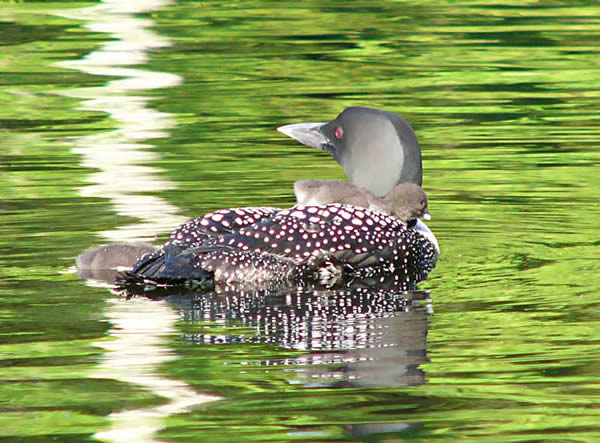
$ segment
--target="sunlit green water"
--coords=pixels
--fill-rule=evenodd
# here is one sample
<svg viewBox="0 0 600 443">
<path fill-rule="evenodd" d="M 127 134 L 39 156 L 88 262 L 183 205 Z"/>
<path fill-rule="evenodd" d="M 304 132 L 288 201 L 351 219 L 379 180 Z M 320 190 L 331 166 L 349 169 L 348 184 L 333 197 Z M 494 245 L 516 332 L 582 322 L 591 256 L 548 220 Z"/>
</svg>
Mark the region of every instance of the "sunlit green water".
<svg viewBox="0 0 600 443">
<path fill-rule="evenodd" d="M 122 438 L 106 432 L 127 421 L 110 412 L 143 410 L 132 422 L 157 431 L 154 437 L 169 441 L 327 441 L 369 433 L 368 423 L 394 423 L 387 436 L 399 440 L 600 441 L 600 342 L 600 278 L 599 71 L 600 8 L 591 2 L 311 2 L 241 2 L 230 4 L 189 1 L 144 10 L 134 24 L 131 13 L 110 2 L 98 10 L 75 11 L 80 3 L 0 2 L 0 212 L 0 436 L 8 440 L 50 437 L 65 439 Z M 358 308 L 378 313 L 364 324 L 342 314 L 327 320 L 298 309 L 303 298 L 261 300 L 225 294 L 218 300 L 125 301 L 104 288 L 88 287 L 69 268 L 81 250 L 103 242 L 138 238 L 160 242 L 180 220 L 223 207 L 250 205 L 292 205 L 292 182 L 304 178 L 343 178 L 343 171 L 328 156 L 286 140 L 273 128 L 291 122 L 328 120 L 349 104 L 379 107 L 403 114 L 416 129 L 422 148 L 433 227 L 444 253 L 431 278 L 420 287 L 431 290 L 431 301 L 389 310 L 382 297 L 367 300 Z M 343 327 L 346 344 L 344 353 L 298 351 L 306 324 L 330 337 Z M 401 363 L 393 381 L 381 378 L 386 359 Z M 192 398 L 189 403 L 165 411 L 159 408 L 177 398 Z M 291 317 L 299 327 L 286 336 L 278 326 Z M 156 422 L 137 421 L 144 409 L 158 416 Z M 222 300 L 239 309 L 222 310 Z M 391 347 L 368 348 L 364 343 L 374 343 Z M 342 305 L 343 295 L 330 299 Z"/>
</svg>

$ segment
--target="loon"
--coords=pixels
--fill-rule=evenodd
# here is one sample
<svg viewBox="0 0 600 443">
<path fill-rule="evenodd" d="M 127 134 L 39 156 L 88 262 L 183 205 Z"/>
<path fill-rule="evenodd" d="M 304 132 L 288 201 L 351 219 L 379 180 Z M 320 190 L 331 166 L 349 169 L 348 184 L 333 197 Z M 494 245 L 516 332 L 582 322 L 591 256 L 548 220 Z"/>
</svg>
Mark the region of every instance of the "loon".
<svg viewBox="0 0 600 443">
<path fill-rule="evenodd" d="M 417 199 L 418 208 L 407 208 L 400 192 L 393 198 L 396 185 L 404 183 L 422 184 L 421 154 L 414 131 L 403 118 L 395 114 L 370 108 L 352 107 L 345 110 L 330 122 L 293 124 L 280 127 L 279 131 L 306 145 L 327 150 L 344 169 L 349 181 L 346 189 L 354 189 L 372 199 L 368 205 L 351 205 L 344 201 L 301 204 L 286 210 L 270 207 L 250 207 L 219 210 L 187 222 L 174 231 L 162 248 L 149 252 L 138 259 L 130 272 L 123 273 L 116 281 L 121 288 L 131 284 L 155 285 L 192 284 L 200 282 L 261 284 L 269 282 L 300 282 L 308 280 L 330 287 L 346 280 L 393 275 L 399 280 L 419 281 L 425 278 L 435 265 L 440 249 L 426 232 L 406 223 L 412 216 L 406 214 L 428 214 L 422 199 Z"/>
<path fill-rule="evenodd" d="M 122 267 L 131 267 L 142 255 L 151 253 L 157 250 L 155 247 L 149 244 L 141 242 L 131 243 L 123 243 L 119 242 L 86 250 L 77 257 L 76 264 L 79 271 L 118 269 Z"/>
<path fill-rule="evenodd" d="M 337 203 L 363 207 L 379 211 L 396 217 L 403 221 L 416 223 L 416 218 L 423 218 L 429 221 L 431 217 L 428 211 L 428 203 L 426 194 L 421 187 L 412 183 L 402 183 L 397 185 L 382 198 L 375 195 L 371 192 L 349 183 L 332 180 L 300 180 L 293 184 L 298 206 L 315 205 L 322 205 L 332 203 Z"/>
<path fill-rule="evenodd" d="M 399 280 L 423 279 L 433 267 L 437 256 L 436 246 L 416 230 L 409 227 L 404 221 L 380 211 L 356 206 L 334 203 L 334 204 L 298 206 L 285 210 L 269 207 L 250 207 L 219 210 L 188 222 L 173 232 L 162 249 L 141 258 L 130 273 L 124 274 L 123 283 L 155 284 L 159 286 L 184 282 L 247 283 L 258 285 L 274 282 L 313 282 L 329 287 L 351 280 L 386 276 L 392 274 Z M 411 213 L 420 210 L 420 201 L 418 209 L 401 209 Z"/>
</svg>

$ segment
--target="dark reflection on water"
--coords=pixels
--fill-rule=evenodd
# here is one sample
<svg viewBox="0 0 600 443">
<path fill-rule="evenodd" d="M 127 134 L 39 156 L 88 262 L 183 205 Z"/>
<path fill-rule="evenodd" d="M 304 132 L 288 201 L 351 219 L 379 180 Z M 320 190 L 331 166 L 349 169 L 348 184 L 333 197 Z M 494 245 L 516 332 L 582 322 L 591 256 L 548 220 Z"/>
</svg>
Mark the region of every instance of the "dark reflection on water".
<svg viewBox="0 0 600 443">
<path fill-rule="evenodd" d="M 229 346 L 233 344 L 270 344 L 301 351 L 296 357 L 272 358 L 236 363 L 242 365 L 273 367 L 292 367 L 295 375 L 289 382 L 309 389 L 340 388 L 387 388 L 403 386 L 417 386 L 425 383 L 425 374 L 420 365 L 427 362 L 427 337 L 431 308 L 429 294 L 425 292 L 399 292 L 366 288 L 353 289 L 310 291 L 228 291 L 167 296 L 167 300 L 180 311 L 187 326 L 207 322 L 213 325 L 208 332 L 186 333 L 181 338 L 186 343 L 203 346 Z M 401 432 L 421 427 L 418 423 L 347 423 L 341 428 L 346 435 L 357 437 L 380 433 Z M 243 333 L 235 332 L 232 326 L 249 328 Z M 309 436 L 304 429 L 291 435 Z M 315 436 L 319 435 L 318 427 L 310 427 Z"/>
<path fill-rule="evenodd" d="M 277 344 L 288 348 L 314 351 L 333 350 L 344 351 L 348 350 L 390 346 L 411 336 L 403 332 L 385 338 L 381 331 L 390 327 L 384 325 L 384 319 L 401 318 L 395 321 L 401 323 L 410 317 L 402 314 L 426 310 L 417 308 L 417 300 L 426 300 L 427 294 L 419 292 L 407 293 L 370 289 L 348 289 L 282 293 L 274 293 L 267 291 L 243 292 L 230 292 L 175 296 L 166 297 L 168 301 L 177 305 L 186 321 L 212 321 L 231 322 L 238 321 L 256 328 L 256 336 L 190 335 L 186 339 L 199 343 L 259 342 Z M 424 338 L 420 344 L 422 350 L 425 344 Z M 373 322 L 382 323 L 377 326 Z"/>
<path fill-rule="evenodd" d="M 343 398 L 347 390 L 417 386 L 425 384 L 425 373 L 421 365 L 427 362 L 427 338 L 432 307 L 429 292 L 393 289 L 397 284 L 391 278 L 375 284 L 357 280 L 343 289 L 326 289 L 278 288 L 246 290 L 229 286 L 218 287 L 211 291 L 156 289 L 141 295 L 127 295 L 129 304 L 143 298 L 167 303 L 180 314 L 182 334 L 177 341 L 199 358 L 217 355 L 215 362 L 241 374 L 252 368 L 264 369 L 266 378 L 259 377 L 255 383 L 268 383 L 270 370 L 283 375 L 288 385 L 317 393 L 325 389 L 329 398 L 336 402 L 334 391 L 340 390 Z M 423 424 L 413 420 L 391 421 L 388 414 L 378 412 L 381 400 L 395 408 L 396 402 L 423 403 L 425 399 L 397 394 L 391 398 L 366 401 L 361 407 L 371 410 L 368 424 L 360 414 L 334 425 L 287 426 L 289 437 L 324 437 L 331 434 L 333 426 L 341 436 L 363 438 L 370 435 L 417 431 L 423 428 Z M 80 271 L 80 277 L 113 282 L 116 271 Z M 269 404 L 262 398 L 246 399 L 225 392 L 225 405 L 232 396 L 241 405 L 248 401 L 263 406 Z M 252 355 L 252 346 L 275 346 L 276 354 Z M 218 384 L 235 382 L 235 378 L 213 373 Z M 227 414 L 216 402 L 210 409 L 214 415 Z M 234 348 L 239 357 L 233 360 L 228 357 L 228 350 Z M 242 387 L 247 390 L 254 382 L 243 382 Z M 285 349 L 293 351 L 295 355 L 286 355 Z M 206 369 L 199 367 L 200 374 Z"/>
</svg>

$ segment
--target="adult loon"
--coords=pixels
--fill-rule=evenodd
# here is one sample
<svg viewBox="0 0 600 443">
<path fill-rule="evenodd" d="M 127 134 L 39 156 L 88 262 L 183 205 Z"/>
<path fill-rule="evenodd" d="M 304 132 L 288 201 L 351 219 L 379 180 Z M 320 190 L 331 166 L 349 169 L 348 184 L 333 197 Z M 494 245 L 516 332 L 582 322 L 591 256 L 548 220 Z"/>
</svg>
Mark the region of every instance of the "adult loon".
<svg viewBox="0 0 600 443">
<path fill-rule="evenodd" d="M 135 283 L 165 285 L 183 282 L 246 283 L 257 285 L 268 283 L 316 283 L 329 287 L 352 280 L 393 275 L 398 280 L 422 280 L 433 267 L 437 254 L 435 245 L 415 229 L 410 228 L 405 221 L 379 210 L 344 204 L 335 203 L 294 207 L 287 210 L 269 207 L 251 207 L 219 210 L 188 222 L 174 231 L 161 249 L 141 258 L 130 273 L 123 274 L 122 284 Z M 393 211 L 407 215 L 423 212 L 422 200 L 418 199 L 414 208 L 401 207 L 395 202 L 388 203 Z"/>
<path fill-rule="evenodd" d="M 268 282 L 299 282 L 308 280 L 330 286 L 345 280 L 393 274 L 398 280 L 421 281 L 435 265 L 439 250 L 436 242 L 409 226 L 402 220 L 390 214 L 390 201 L 381 206 L 358 207 L 341 203 L 296 206 L 288 210 L 266 207 L 239 208 L 219 210 L 188 222 L 173 232 L 163 247 L 140 258 L 129 272 L 117 279 L 120 286 L 134 283 L 166 285 L 188 282 L 242 283 L 261 284 Z M 307 145 L 327 150 L 343 167 L 350 183 L 383 198 L 399 183 L 409 182 L 420 185 L 422 181 L 421 155 L 414 131 L 402 117 L 388 112 L 367 108 L 352 107 L 345 110 L 332 122 L 295 124 L 279 127 L 279 131 Z"/>
</svg>

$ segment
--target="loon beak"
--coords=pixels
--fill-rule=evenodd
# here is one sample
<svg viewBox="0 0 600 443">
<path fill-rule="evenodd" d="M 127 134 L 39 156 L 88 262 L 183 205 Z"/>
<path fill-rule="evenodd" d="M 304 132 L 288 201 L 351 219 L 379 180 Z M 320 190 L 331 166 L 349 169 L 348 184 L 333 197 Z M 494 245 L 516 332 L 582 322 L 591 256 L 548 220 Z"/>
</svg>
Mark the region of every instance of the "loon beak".
<svg viewBox="0 0 600 443">
<path fill-rule="evenodd" d="M 329 147 L 331 143 L 327 137 L 320 130 L 322 126 L 326 124 L 326 122 L 320 122 L 318 123 L 301 123 L 285 125 L 277 128 L 279 132 L 307 146 L 327 151 L 329 151 Z"/>
</svg>

